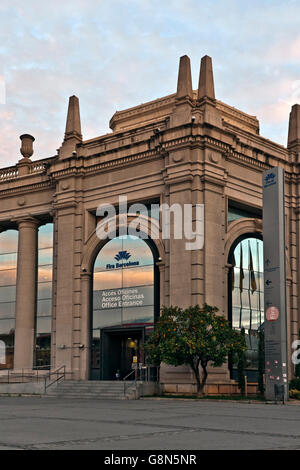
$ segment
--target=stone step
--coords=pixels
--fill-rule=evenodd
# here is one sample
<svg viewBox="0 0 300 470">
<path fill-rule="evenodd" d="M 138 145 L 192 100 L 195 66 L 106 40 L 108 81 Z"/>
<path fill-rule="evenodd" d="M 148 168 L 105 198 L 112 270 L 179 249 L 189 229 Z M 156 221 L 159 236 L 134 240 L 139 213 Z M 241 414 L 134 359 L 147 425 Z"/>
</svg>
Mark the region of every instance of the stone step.
<svg viewBox="0 0 300 470">
<path fill-rule="evenodd" d="M 50 395 L 55 396 L 62 395 L 66 397 L 73 396 L 75 395 L 79 397 L 120 397 L 124 395 L 123 393 L 100 393 L 102 394 L 96 393 L 81 393 L 75 392 L 63 393 L 59 392 L 57 393 L 49 393 L 46 395 Z"/>
<path fill-rule="evenodd" d="M 103 383 L 99 382 L 91 383 L 83 383 L 79 382 L 78 384 L 74 383 L 70 383 L 67 381 L 63 382 L 60 382 L 60 384 L 62 384 L 65 386 L 69 386 L 88 387 L 120 387 L 124 386 L 124 383 L 122 382 Z M 126 384 L 130 384 L 132 382 L 126 382 Z"/>
<path fill-rule="evenodd" d="M 97 387 L 93 388 L 85 387 L 59 387 L 61 391 L 62 390 L 66 390 L 64 391 L 72 390 L 75 388 L 77 389 L 75 390 L 80 390 L 83 392 L 99 392 L 104 391 L 102 392 L 110 391 L 114 392 L 115 391 L 120 391 L 124 390 L 124 387 L 120 387 L 118 388 L 116 387 L 112 388 L 106 387 L 108 388 L 101 387 L 103 388 Z M 127 386 L 126 388 L 128 388 Z"/>
<path fill-rule="evenodd" d="M 88 394 L 89 395 L 80 395 L 72 394 L 68 395 L 62 394 L 59 394 L 55 395 L 47 395 L 48 397 L 53 398 L 58 398 L 77 399 L 79 400 L 84 399 L 90 399 L 99 400 L 104 399 L 119 400 L 123 400 L 127 399 L 127 397 L 123 395 L 110 395 L 106 396 L 100 395 L 92 396 Z"/>
<path fill-rule="evenodd" d="M 63 398 L 86 399 L 125 399 L 129 396 L 133 397 L 134 395 L 132 389 L 134 386 L 134 382 L 130 382 L 104 381 L 66 381 L 59 383 L 55 386 L 50 387 L 47 391 L 47 396 L 52 397 Z M 126 395 L 124 395 L 124 390 L 125 388 Z"/>
</svg>

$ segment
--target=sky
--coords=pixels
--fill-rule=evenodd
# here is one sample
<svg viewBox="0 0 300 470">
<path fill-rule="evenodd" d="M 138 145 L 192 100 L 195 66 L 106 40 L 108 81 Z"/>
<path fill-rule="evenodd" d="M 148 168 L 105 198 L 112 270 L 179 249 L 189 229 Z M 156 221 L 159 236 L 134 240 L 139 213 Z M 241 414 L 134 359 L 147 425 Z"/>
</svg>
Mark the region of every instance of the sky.
<svg viewBox="0 0 300 470">
<path fill-rule="evenodd" d="M 292 105 L 300 102 L 300 0 L 52 0 L 47 2 L 38 0 L 0 0 L 0 168 L 14 165 L 20 158 L 20 134 L 29 133 L 35 137 L 33 160 L 53 156 L 62 143 L 69 96 L 75 94 L 80 100 L 82 132 L 85 140 L 110 132 L 109 121 L 115 111 L 124 109 L 176 92 L 179 57 L 186 54 L 191 58 L 193 86 L 197 90 L 201 56 L 212 56 L 214 73 L 216 98 L 249 114 L 257 116 L 260 122 L 260 134 L 286 147 L 289 113 Z"/>
</svg>

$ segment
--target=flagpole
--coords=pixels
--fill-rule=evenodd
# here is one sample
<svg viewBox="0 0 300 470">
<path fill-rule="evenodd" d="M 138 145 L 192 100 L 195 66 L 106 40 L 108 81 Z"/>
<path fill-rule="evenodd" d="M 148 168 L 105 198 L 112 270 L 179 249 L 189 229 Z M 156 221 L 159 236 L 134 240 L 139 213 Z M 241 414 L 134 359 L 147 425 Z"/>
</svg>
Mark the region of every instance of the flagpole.
<svg viewBox="0 0 300 470">
<path fill-rule="evenodd" d="M 260 270 L 259 253 L 259 248 L 258 239 L 256 244 L 257 246 L 257 250 L 258 268 L 258 291 L 259 309 L 259 317 L 260 327 L 261 325 L 261 309 L 260 292 Z"/>
<path fill-rule="evenodd" d="M 240 285 L 240 315 L 239 324 L 239 328 L 241 328 L 242 322 L 242 299 L 243 283 L 243 279 L 242 275 L 243 271 L 243 256 L 242 245 L 242 241 L 240 244 L 240 281 L 239 279 Z"/>
<path fill-rule="evenodd" d="M 252 316 L 251 297 L 251 275 L 250 256 L 250 240 L 248 240 L 248 256 L 249 258 L 248 263 L 248 267 L 249 285 L 248 293 L 249 301 L 250 316 L 249 325 L 249 337 L 251 348 L 252 350 L 251 337 L 250 332 L 252 328 Z"/>
</svg>

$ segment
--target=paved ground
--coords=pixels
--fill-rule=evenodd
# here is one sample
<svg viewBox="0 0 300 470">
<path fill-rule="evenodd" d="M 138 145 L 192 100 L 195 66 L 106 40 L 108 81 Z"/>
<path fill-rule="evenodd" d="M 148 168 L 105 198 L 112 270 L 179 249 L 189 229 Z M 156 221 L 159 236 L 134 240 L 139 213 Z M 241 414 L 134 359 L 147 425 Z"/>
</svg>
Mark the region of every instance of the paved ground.
<svg viewBox="0 0 300 470">
<path fill-rule="evenodd" d="M 161 400 L 118 401 L 107 400 L 83 401 L 52 398 L 40 398 L 30 397 L 26 398 L 0 397 L 0 449 L 60 449 L 149 450 L 252 449 L 300 449 L 300 406 L 295 404 L 285 405 L 247 404 L 243 403 L 161 399 Z"/>
</svg>

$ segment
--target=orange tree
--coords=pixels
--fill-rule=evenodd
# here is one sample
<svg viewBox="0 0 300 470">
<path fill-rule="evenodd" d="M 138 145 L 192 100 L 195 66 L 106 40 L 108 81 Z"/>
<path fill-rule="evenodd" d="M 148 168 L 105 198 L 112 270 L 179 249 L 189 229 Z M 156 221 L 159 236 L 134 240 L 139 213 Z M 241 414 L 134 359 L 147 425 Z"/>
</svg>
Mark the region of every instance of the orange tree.
<svg viewBox="0 0 300 470">
<path fill-rule="evenodd" d="M 149 337 L 144 346 L 148 364 L 159 365 L 163 362 L 172 366 L 187 365 L 193 370 L 197 385 L 197 393 L 201 395 L 205 386 L 208 374 L 207 367 L 209 363 L 214 367 L 219 367 L 227 361 L 228 355 L 232 358 L 236 356 L 247 349 L 244 337 L 238 331 L 234 331 L 225 317 L 217 314 L 218 309 L 205 304 L 202 308 L 198 305 L 183 309 L 176 307 L 163 307 L 161 314 L 156 324 L 154 331 Z M 200 365 L 202 370 L 202 375 L 199 369 Z"/>
</svg>

